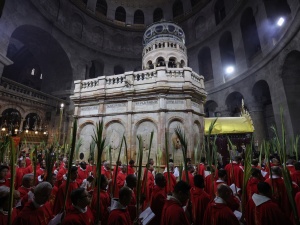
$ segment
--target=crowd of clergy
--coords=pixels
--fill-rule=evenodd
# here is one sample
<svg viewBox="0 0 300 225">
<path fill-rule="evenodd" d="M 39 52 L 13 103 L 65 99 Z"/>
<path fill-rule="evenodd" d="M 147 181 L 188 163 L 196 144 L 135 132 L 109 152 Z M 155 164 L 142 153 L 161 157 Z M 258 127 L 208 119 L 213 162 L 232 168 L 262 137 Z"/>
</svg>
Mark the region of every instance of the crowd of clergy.
<svg viewBox="0 0 300 225">
<path fill-rule="evenodd" d="M 93 160 L 72 162 L 71 171 L 68 171 L 68 161 L 66 157 L 59 157 L 53 168 L 52 174 L 47 174 L 45 159 L 40 154 L 38 166 L 33 166 L 28 154 L 23 153 L 19 157 L 15 177 L 13 199 L 14 199 L 11 219 L 12 225 L 45 225 L 49 224 L 76 225 L 127 225 L 138 224 L 161 225 L 240 225 L 266 225 L 299 224 L 295 219 L 282 176 L 281 166 L 286 163 L 292 181 L 293 193 L 298 211 L 300 216 L 300 163 L 291 158 L 286 162 L 280 162 L 276 156 L 272 156 L 269 168 L 264 161 L 259 165 L 258 160 L 253 160 L 252 165 L 251 176 L 247 183 L 246 188 L 242 189 L 244 172 L 242 156 L 235 156 L 231 162 L 223 166 L 219 165 L 207 166 L 205 157 L 201 157 L 201 163 L 192 166 L 190 159 L 185 169 L 180 174 L 170 159 L 169 168 L 162 173 L 154 170 L 154 162 L 151 158 L 143 169 L 142 179 L 139 198 L 137 198 L 137 169 L 134 160 L 130 160 L 128 165 L 119 163 L 112 169 L 109 162 L 104 161 L 99 172 Z M 0 166 L 0 225 L 6 225 L 8 221 L 10 186 L 10 168 L 3 161 Z M 97 196 L 97 183 L 101 186 L 100 196 Z M 66 182 L 68 175 L 70 180 L 67 194 Z M 246 191 L 246 198 L 242 201 L 242 190 Z M 45 181 L 46 176 L 51 176 L 50 182 Z M 137 218 L 141 211 L 146 216 Z M 96 203 L 100 197 L 100 206 Z M 97 217 L 100 221 L 94 222 Z M 33 168 L 37 168 L 35 174 Z M 66 195 L 66 204 L 64 201 Z"/>
</svg>

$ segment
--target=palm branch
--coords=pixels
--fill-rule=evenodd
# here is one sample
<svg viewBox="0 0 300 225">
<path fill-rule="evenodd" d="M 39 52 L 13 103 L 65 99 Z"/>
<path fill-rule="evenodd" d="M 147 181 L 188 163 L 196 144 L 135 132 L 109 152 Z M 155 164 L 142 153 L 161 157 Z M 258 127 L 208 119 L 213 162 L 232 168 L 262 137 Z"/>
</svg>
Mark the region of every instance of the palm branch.
<svg viewBox="0 0 300 225">
<path fill-rule="evenodd" d="M 175 132 L 177 136 L 178 137 L 182 147 L 181 149 L 182 149 L 184 164 L 186 179 L 187 183 L 189 184 L 188 170 L 187 165 L 187 147 L 188 145 L 186 137 L 184 133 L 181 129 L 182 128 L 179 127 L 175 128 Z"/>
</svg>

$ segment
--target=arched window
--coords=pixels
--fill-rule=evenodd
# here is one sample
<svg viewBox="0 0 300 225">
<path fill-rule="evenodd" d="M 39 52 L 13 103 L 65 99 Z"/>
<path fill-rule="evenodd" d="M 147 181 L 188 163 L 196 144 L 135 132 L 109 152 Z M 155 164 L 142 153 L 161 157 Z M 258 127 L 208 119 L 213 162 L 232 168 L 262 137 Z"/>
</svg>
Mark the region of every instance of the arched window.
<svg viewBox="0 0 300 225">
<path fill-rule="evenodd" d="M 253 12 L 251 8 L 247 8 L 242 14 L 240 26 L 241 26 L 242 35 L 246 57 L 248 61 L 252 59 L 256 54 L 256 53 L 261 52 L 261 47 L 258 35 L 255 18 L 253 14 Z"/>
<path fill-rule="evenodd" d="M 280 17 L 285 17 L 291 13 L 291 10 L 287 0 L 264 0 L 264 3 L 268 19 L 272 21 L 272 22 L 276 22 Z"/>
<path fill-rule="evenodd" d="M 126 22 L 126 12 L 124 8 L 120 6 L 116 9 L 115 16 L 115 20 L 123 22 Z"/>
<path fill-rule="evenodd" d="M 163 57 L 159 57 L 157 60 L 157 67 L 160 67 L 165 66 L 165 61 Z"/>
<path fill-rule="evenodd" d="M 144 15 L 143 11 L 139 10 L 136 10 L 134 14 L 134 24 L 144 24 Z"/>
<path fill-rule="evenodd" d="M 212 66 L 211 53 L 210 48 L 206 47 L 205 47 L 201 49 L 198 54 L 199 74 L 204 76 L 206 82 L 213 79 L 213 71 Z"/>
<path fill-rule="evenodd" d="M 192 7 L 196 5 L 200 2 L 202 1 L 199 0 L 191 0 L 191 3 Z"/>
<path fill-rule="evenodd" d="M 231 33 L 228 31 L 221 36 L 219 43 L 220 52 L 222 64 L 224 69 L 228 66 L 234 66 L 235 64 L 235 57 Z"/>
<path fill-rule="evenodd" d="M 92 65 L 89 72 L 89 78 L 95 78 L 101 76 L 103 76 L 104 66 L 103 62 L 98 62 L 100 61 L 93 60 L 92 63 Z"/>
<path fill-rule="evenodd" d="M 115 75 L 122 74 L 126 71 L 124 69 L 122 66 L 118 65 L 114 67 L 114 73 Z"/>
<path fill-rule="evenodd" d="M 215 3 L 214 10 L 216 25 L 218 25 L 226 16 L 226 12 L 225 7 L 224 0 L 219 0 Z"/>
<path fill-rule="evenodd" d="M 98 12 L 106 16 L 107 14 L 107 5 L 106 0 L 97 0 L 96 9 Z"/>
<path fill-rule="evenodd" d="M 170 59 L 169 57 L 168 68 L 176 68 L 177 67 L 176 63 L 176 59 L 173 57 L 171 57 Z"/>
<path fill-rule="evenodd" d="M 154 10 L 153 17 L 153 22 L 157 22 L 161 20 L 162 18 L 163 20 L 163 12 L 161 8 L 157 8 Z"/>
<path fill-rule="evenodd" d="M 181 1 L 180 0 L 176 0 L 173 5 L 173 18 L 174 18 L 178 16 L 183 15 L 184 11 L 183 10 L 183 5 Z"/>
</svg>

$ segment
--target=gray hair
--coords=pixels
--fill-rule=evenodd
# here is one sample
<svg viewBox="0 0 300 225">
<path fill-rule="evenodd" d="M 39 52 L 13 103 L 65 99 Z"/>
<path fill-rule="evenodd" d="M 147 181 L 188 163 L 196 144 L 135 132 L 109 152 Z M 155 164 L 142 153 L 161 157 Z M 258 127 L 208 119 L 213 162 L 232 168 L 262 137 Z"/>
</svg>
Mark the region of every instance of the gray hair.
<svg viewBox="0 0 300 225">
<path fill-rule="evenodd" d="M 0 186 L 0 199 L 4 198 L 8 196 L 10 192 L 10 188 L 6 186 Z"/>
<path fill-rule="evenodd" d="M 46 191 L 50 189 L 52 189 L 52 185 L 48 182 L 42 182 L 38 184 L 34 189 L 34 195 L 45 194 Z"/>
<path fill-rule="evenodd" d="M 22 182 L 29 181 L 31 179 L 33 179 L 34 175 L 35 174 L 30 173 L 32 174 L 25 174 L 22 179 Z"/>
</svg>

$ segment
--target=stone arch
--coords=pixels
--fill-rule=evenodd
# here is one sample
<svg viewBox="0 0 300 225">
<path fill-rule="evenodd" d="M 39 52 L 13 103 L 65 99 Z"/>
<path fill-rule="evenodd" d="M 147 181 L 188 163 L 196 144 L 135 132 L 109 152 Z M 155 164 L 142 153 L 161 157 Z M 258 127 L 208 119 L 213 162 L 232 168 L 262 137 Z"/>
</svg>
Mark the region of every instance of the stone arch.
<svg viewBox="0 0 300 225">
<path fill-rule="evenodd" d="M 71 22 L 72 20 L 70 27 L 72 33 L 78 38 L 82 38 L 83 30 L 85 22 L 84 21 L 83 17 L 77 13 L 74 13 L 71 17 Z"/>
<path fill-rule="evenodd" d="M 81 139 L 82 140 L 82 144 L 79 149 L 79 153 L 83 153 L 84 155 L 84 160 L 87 161 L 88 161 L 89 156 L 89 152 L 90 144 L 91 144 L 93 140 L 92 136 L 94 135 L 95 126 L 95 122 L 90 120 L 87 120 L 79 126 L 77 133 L 77 140 Z"/>
<path fill-rule="evenodd" d="M 217 115 L 216 116 L 217 111 L 216 111 L 218 107 L 218 105 L 215 101 L 211 100 L 210 100 L 206 102 L 204 106 L 205 113 L 206 117 L 216 117 Z"/>
<path fill-rule="evenodd" d="M 242 104 L 243 95 L 239 92 L 235 91 L 235 92 L 230 93 L 227 97 L 225 101 L 226 107 L 227 105 L 227 109 L 229 112 L 229 116 L 236 116 L 236 117 L 240 116 Z"/>
<path fill-rule="evenodd" d="M 227 31 L 225 32 L 224 32 L 220 38 L 219 43 L 220 52 L 223 68 L 227 67 L 229 65 L 233 65 L 233 67 L 236 63 L 235 58 L 235 53 L 234 51 L 232 37 L 231 32 Z"/>
<path fill-rule="evenodd" d="M 294 135 L 299 134 L 300 134 L 300 119 L 299 115 L 300 103 L 299 99 L 300 93 L 300 51 L 295 50 L 288 53 L 284 61 L 281 78 L 282 78 L 283 85 L 286 97 L 287 105 L 289 112 L 291 121 L 291 125 L 293 129 Z"/>
<path fill-rule="evenodd" d="M 19 129 L 22 119 L 22 115 L 21 114 L 15 107 L 12 108 L 7 108 L 2 111 L 0 119 L 1 130 L 4 129 L 6 129 L 3 131 L 9 132 L 10 135 L 16 135 L 18 131 L 18 129 L 15 133 L 15 128 Z"/>
<path fill-rule="evenodd" d="M 94 78 L 99 77 L 104 75 L 104 62 L 101 60 L 92 60 L 91 62 L 91 66 L 89 71 L 88 78 Z"/>
<path fill-rule="evenodd" d="M 26 113 L 25 109 L 21 106 L 13 104 L 7 104 L 9 105 L 5 105 L 5 107 L 1 107 L 0 110 L 0 116 L 6 109 L 13 108 L 20 112 L 22 118 L 24 118 L 25 115 L 26 117 Z"/>
<path fill-rule="evenodd" d="M 150 157 L 151 158 L 155 159 L 157 157 L 155 157 L 157 152 L 158 144 L 158 128 L 157 126 L 158 122 L 153 120 L 149 118 L 145 118 L 140 120 L 135 124 L 134 133 L 134 137 L 141 135 L 143 143 L 143 164 L 146 164 L 149 152 L 150 136 L 152 131 L 154 131 L 153 135 L 153 139 L 151 148 Z M 137 153 L 139 149 L 139 144 L 136 138 L 135 139 L 134 138 L 135 142 L 136 149 L 135 156 L 139 155 Z"/>
<path fill-rule="evenodd" d="M 142 10 L 136 10 L 134 14 L 134 24 L 144 24 L 144 14 Z"/>
<path fill-rule="evenodd" d="M 115 12 L 115 20 L 120 21 L 125 23 L 126 21 L 126 13 L 125 9 L 121 6 L 117 7 L 117 8 Z"/>
<path fill-rule="evenodd" d="M 172 10 L 173 14 L 173 18 L 175 18 L 184 14 L 182 1 L 181 0 L 177 0 L 173 3 Z"/>
<path fill-rule="evenodd" d="M 156 60 L 156 65 L 157 67 L 161 66 L 165 66 L 166 64 L 165 59 L 162 57 L 158 57 Z"/>
<path fill-rule="evenodd" d="M 43 75 L 42 78 L 41 91 L 48 93 L 59 91 L 64 91 L 70 89 L 72 84 L 73 79 L 72 68 L 68 56 L 58 41 L 50 34 L 41 28 L 30 25 L 22 25 L 15 29 L 11 36 L 7 52 L 7 57 L 15 62 L 14 64 L 4 67 L 3 76 L 20 83 L 23 78 L 26 77 L 30 78 L 33 65 L 39 65 L 40 68 Z"/>
<path fill-rule="evenodd" d="M 96 10 L 101 14 L 105 16 L 107 15 L 107 4 L 106 0 L 97 0 L 96 6 Z"/>
<path fill-rule="evenodd" d="M 42 119 L 41 114 L 39 114 L 34 111 L 29 111 L 24 118 L 24 121 L 22 129 L 25 130 L 34 130 L 34 126 L 38 126 L 42 126 Z M 36 127 L 37 130 L 38 127 Z"/>
<path fill-rule="evenodd" d="M 202 36 L 200 35 L 203 34 L 203 33 L 206 29 L 206 18 L 204 16 L 200 16 L 195 20 L 194 24 L 195 34 L 195 38 L 198 39 Z"/>
<path fill-rule="evenodd" d="M 209 47 L 204 47 L 199 51 L 198 56 L 199 74 L 203 75 L 205 79 L 205 81 L 208 81 L 214 79 L 213 76 L 213 70 L 212 65 L 211 52 Z"/>
<path fill-rule="evenodd" d="M 184 122 L 182 118 L 178 117 L 172 117 L 168 122 L 167 131 L 170 149 L 174 149 L 174 151 L 173 152 L 169 152 L 169 156 L 171 153 L 171 155 L 174 159 L 174 163 L 176 164 L 179 164 L 182 157 L 181 144 L 175 132 L 175 128 L 176 128 L 179 126 L 184 133 L 185 131 Z M 187 135 L 186 132 L 185 134 Z"/>
<path fill-rule="evenodd" d="M 251 60 L 259 53 L 261 53 L 261 47 L 259 38 L 255 19 L 252 8 L 248 7 L 249 8 L 245 9 L 241 17 L 240 25 L 241 29 L 244 46 L 247 62 L 248 60 L 248 65 Z"/>
<path fill-rule="evenodd" d="M 217 25 L 222 21 L 225 19 L 226 15 L 226 10 L 224 0 L 217 0 L 214 5 L 214 12 L 216 25 Z"/>
<path fill-rule="evenodd" d="M 253 120 L 254 121 L 255 131 L 256 133 L 259 129 L 261 131 L 259 135 L 262 138 L 260 139 L 265 138 L 269 139 L 269 138 L 273 137 L 273 133 L 270 128 L 273 125 L 275 125 L 275 120 L 272 102 L 271 95 L 268 83 L 264 80 L 258 80 L 254 85 L 252 89 L 252 97 L 254 98 L 254 102 L 253 103 L 249 103 L 249 110 Z"/>
<path fill-rule="evenodd" d="M 123 66 L 119 65 L 115 65 L 117 66 L 114 66 L 114 73 L 115 75 L 122 74 L 125 72 L 125 68 L 124 70 Z"/>
<path fill-rule="evenodd" d="M 168 64 L 168 68 L 176 68 L 177 66 L 177 58 L 173 56 L 174 57 L 169 57 Z"/>
<path fill-rule="evenodd" d="M 164 18 L 163 11 L 161 8 L 156 8 L 153 13 L 153 22 L 158 22 Z"/>
</svg>

